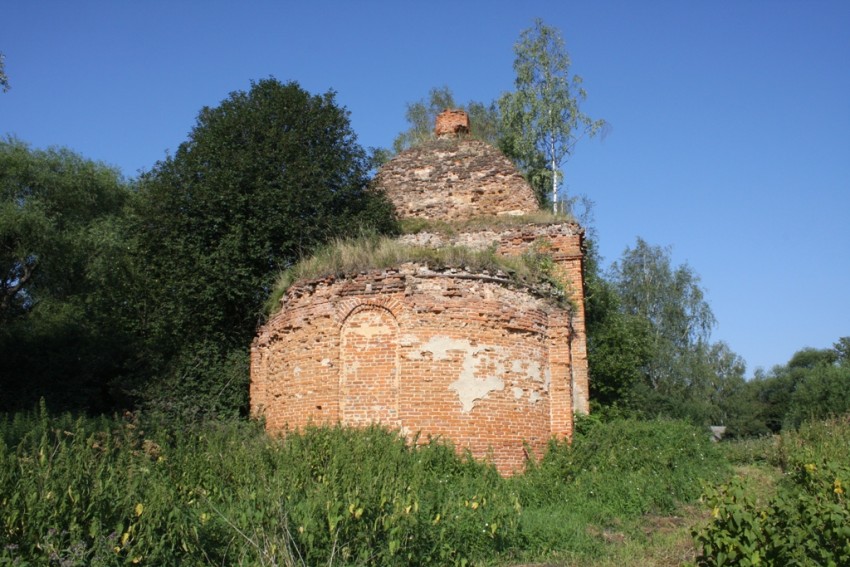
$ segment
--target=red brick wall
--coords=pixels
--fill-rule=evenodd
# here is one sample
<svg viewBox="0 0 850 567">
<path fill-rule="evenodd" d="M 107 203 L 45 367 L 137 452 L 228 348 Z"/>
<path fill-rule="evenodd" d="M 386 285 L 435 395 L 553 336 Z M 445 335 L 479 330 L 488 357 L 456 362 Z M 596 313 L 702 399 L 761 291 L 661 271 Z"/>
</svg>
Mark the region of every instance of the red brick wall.
<svg viewBox="0 0 850 567">
<path fill-rule="evenodd" d="M 537 201 L 531 188 L 510 160 L 497 149 L 482 141 L 468 139 L 441 139 L 430 141 L 400 153 L 384 165 L 375 177 L 374 187 L 384 192 L 393 204 L 399 216 L 448 220 L 460 220 L 485 215 L 526 214 L 537 210 Z"/>
<path fill-rule="evenodd" d="M 469 133 L 470 129 L 470 123 L 468 114 L 461 110 L 445 110 L 436 117 L 435 126 L 435 135 L 438 137 L 448 135 L 453 135 Z"/>
<path fill-rule="evenodd" d="M 282 431 L 312 423 L 341 423 L 357 425 L 378 421 L 408 434 L 439 435 L 451 440 L 460 449 L 470 449 L 477 458 L 491 458 L 503 474 L 521 470 L 525 461 L 525 443 L 536 456 L 542 455 L 550 435 L 567 436 L 572 430 L 570 382 L 570 312 L 522 290 L 479 279 L 472 274 L 426 274 L 417 266 L 408 265 L 397 271 L 364 274 L 348 279 L 330 279 L 305 283 L 291 289 L 284 299 L 282 311 L 263 328 L 252 349 L 252 412 L 265 416 L 269 431 Z"/>
<path fill-rule="evenodd" d="M 498 253 L 506 255 L 521 255 L 536 246 L 551 255 L 556 265 L 556 273 L 564 283 L 573 306 L 568 323 L 570 333 L 565 337 L 570 350 L 566 353 L 570 359 L 570 378 L 572 385 L 573 411 L 585 414 L 589 412 L 589 394 L 584 305 L 583 261 L 583 231 L 578 225 L 571 223 L 553 223 L 555 224 L 528 225 L 516 227 L 506 227 L 456 233 L 448 236 L 437 233 L 422 232 L 401 237 L 402 241 L 410 244 L 437 248 L 454 244 L 480 250 L 496 245 Z"/>
</svg>

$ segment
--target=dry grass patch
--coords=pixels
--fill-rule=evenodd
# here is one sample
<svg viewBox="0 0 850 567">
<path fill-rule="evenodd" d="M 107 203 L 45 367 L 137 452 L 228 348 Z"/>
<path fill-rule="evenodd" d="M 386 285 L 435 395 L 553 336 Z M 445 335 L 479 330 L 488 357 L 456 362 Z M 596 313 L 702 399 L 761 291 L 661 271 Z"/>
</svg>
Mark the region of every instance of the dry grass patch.
<svg viewBox="0 0 850 567">
<path fill-rule="evenodd" d="M 282 296 L 295 282 L 333 276 L 340 277 L 353 274 L 393 268 L 406 263 L 422 264 L 433 270 L 456 268 L 472 273 L 488 274 L 514 284 L 533 288 L 541 294 L 546 295 L 560 304 L 569 304 L 563 285 L 551 275 L 552 259 L 538 250 L 519 256 L 503 256 L 496 254 L 495 249 L 477 250 L 461 246 L 448 246 L 437 249 L 401 243 L 394 239 L 386 237 L 363 237 L 349 240 L 339 239 L 321 248 L 313 255 L 280 274 L 265 308 L 267 314 L 272 314 L 278 309 Z"/>
</svg>

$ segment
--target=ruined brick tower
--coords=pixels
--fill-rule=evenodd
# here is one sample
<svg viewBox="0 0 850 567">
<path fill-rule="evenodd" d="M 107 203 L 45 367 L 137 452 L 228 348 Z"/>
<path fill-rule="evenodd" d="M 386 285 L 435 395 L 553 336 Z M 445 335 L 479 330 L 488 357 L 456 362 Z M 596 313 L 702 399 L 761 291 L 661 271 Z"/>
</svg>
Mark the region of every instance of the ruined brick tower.
<svg viewBox="0 0 850 567">
<path fill-rule="evenodd" d="M 465 268 L 436 270 L 423 263 L 408 262 L 392 268 L 296 282 L 281 299 L 280 309 L 260 330 L 251 351 L 251 412 L 265 417 L 267 430 L 282 432 L 312 423 L 339 423 L 358 426 L 378 422 L 413 436 L 442 436 L 481 459 L 491 459 L 504 475 L 521 470 L 527 458 L 542 455 L 549 437 L 563 438 L 572 435 L 574 414 L 588 412 L 588 387 L 582 270 L 583 254 L 581 227 L 561 219 L 527 217 L 538 210 L 532 190 L 510 161 L 489 144 L 466 137 L 470 125 L 465 112 L 446 111 L 437 118 L 436 139 L 400 153 L 381 168 L 374 183 L 393 201 L 400 219 L 420 218 L 425 229 L 399 238 L 407 244 L 436 248 L 450 246 L 495 250 L 500 255 L 516 255 L 541 248 L 550 255 L 556 276 L 564 285 L 569 301 L 556 302 L 531 286 L 523 286 L 499 274 L 481 273 Z"/>
</svg>

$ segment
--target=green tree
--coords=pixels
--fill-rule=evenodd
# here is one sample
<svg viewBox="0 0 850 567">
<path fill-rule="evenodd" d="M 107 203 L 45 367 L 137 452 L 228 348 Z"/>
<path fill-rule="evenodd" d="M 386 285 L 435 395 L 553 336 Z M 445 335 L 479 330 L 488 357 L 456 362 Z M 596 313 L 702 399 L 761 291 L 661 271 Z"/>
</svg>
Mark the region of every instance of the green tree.
<svg viewBox="0 0 850 567">
<path fill-rule="evenodd" d="M 313 96 L 296 84 L 268 79 L 253 83 L 249 92 L 235 91 L 216 108 L 203 107 L 187 141 L 181 144 L 176 152 L 142 176 L 135 225 L 150 291 L 143 329 L 153 353 L 162 357 L 161 379 L 147 389 L 147 396 L 190 412 L 232 413 L 247 406 L 247 353 L 262 313 L 262 306 L 279 272 L 328 239 L 366 227 L 379 231 L 394 230 L 393 212 L 386 198 L 367 189 L 368 160 L 351 129 L 347 111 L 337 106 L 333 92 Z"/>
<path fill-rule="evenodd" d="M 807 347 L 796 352 L 786 364 L 774 366 L 768 373 L 758 368 L 753 379 L 747 382 L 734 402 L 738 407 L 731 429 L 734 435 L 746 436 L 780 432 L 784 428 L 795 428 L 811 418 L 822 418 L 847 413 L 850 409 L 850 398 L 845 394 L 850 381 L 850 366 L 846 358 L 848 337 L 842 337 L 830 348 L 819 349 Z"/>
<path fill-rule="evenodd" d="M 0 407 L 29 407 L 41 397 L 45 397 L 52 407 L 102 409 L 110 405 L 109 383 L 121 371 L 128 345 L 123 331 L 98 299 L 104 287 L 112 285 L 118 267 L 102 261 L 112 250 L 126 252 L 118 226 L 124 214 L 124 206 L 131 194 L 121 176 L 115 169 L 85 159 L 66 149 L 35 150 L 14 139 L 0 140 Z"/>
<path fill-rule="evenodd" d="M 408 129 L 398 135 L 393 142 L 393 150 L 397 153 L 433 138 L 433 134 L 436 116 L 446 109 L 453 109 L 457 106 L 453 94 L 447 85 L 430 89 L 427 98 L 411 103 L 406 103 L 405 118 L 408 124 Z"/>
<path fill-rule="evenodd" d="M 92 249 L 92 231 L 97 225 L 120 213 L 129 194 L 118 171 L 101 164 L 89 161 L 65 149 L 33 150 L 23 143 L 13 139 L 0 140 L 0 322 L 31 312 L 40 302 L 65 299 L 87 292 L 90 282 L 84 277 Z"/>
<path fill-rule="evenodd" d="M 593 120 L 579 109 L 586 98 L 581 77 L 570 73 L 571 60 L 558 30 L 546 25 L 538 18 L 532 28 L 523 31 L 515 48 L 515 91 L 506 93 L 500 99 L 498 104 L 502 119 L 502 150 L 515 161 L 538 192 L 542 204 L 545 200 L 546 190 L 548 185 L 553 211 L 558 211 L 559 187 L 563 179 L 560 168 L 573 153 L 577 142 L 585 137 L 593 137 L 605 127 L 605 120 Z"/>
<path fill-rule="evenodd" d="M 850 412 L 850 396 L 847 391 L 850 386 L 850 367 L 831 364 L 822 364 L 808 370 L 790 397 L 788 409 L 783 422 L 784 427 L 798 428 L 804 421 L 839 416 Z"/>
<path fill-rule="evenodd" d="M 836 359 L 839 365 L 850 365 L 850 337 L 841 337 L 833 346 L 833 350 L 836 355 Z"/>
<path fill-rule="evenodd" d="M 639 238 L 634 248 L 627 248 L 620 260 L 612 265 L 609 277 L 623 315 L 642 321 L 646 330 L 637 340 L 646 361 L 640 368 L 641 380 L 629 379 L 628 401 L 632 408 L 642 413 L 687 419 L 700 425 L 723 424 L 735 420 L 740 408 L 733 403 L 734 396 L 743 387 L 745 367 L 743 360 L 723 343 L 711 343 L 709 339 L 715 319 L 700 287 L 698 275 L 687 265 L 673 267 L 669 249 L 650 245 Z"/>
<path fill-rule="evenodd" d="M 591 400 L 596 410 L 627 409 L 632 405 L 630 397 L 633 389 L 643 378 L 643 370 L 649 362 L 651 354 L 651 327 L 646 319 L 624 311 L 619 294 L 613 283 L 605 279 L 600 272 L 598 255 L 593 241 L 588 240 L 585 267 L 585 315 Z"/>
<path fill-rule="evenodd" d="M 790 388 L 783 418 L 783 427 L 798 428 L 804 421 L 841 415 L 850 411 L 850 397 L 846 394 L 850 383 L 850 366 L 846 359 L 847 337 L 843 337 L 830 348 L 819 349 L 808 347 L 800 350 L 795 353 L 784 368 L 777 369 L 777 374 L 786 374 L 789 378 Z"/>
<path fill-rule="evenodd" d="M 687 264 L 673 268 L 669 249 L 650 245 L 638 237 L 635 248 L 626 248 L 620 261 L 612 265 L 611 278 L 620 296 L 625 312 L 646 319 L 651 327 L 651 346 L 653 357 L 646 370 L 649 386 L 656 391 L 675 379 L 681 357 L 708 340 L 715 318 L 700 286 L 698 276 Z"/>
</svg>

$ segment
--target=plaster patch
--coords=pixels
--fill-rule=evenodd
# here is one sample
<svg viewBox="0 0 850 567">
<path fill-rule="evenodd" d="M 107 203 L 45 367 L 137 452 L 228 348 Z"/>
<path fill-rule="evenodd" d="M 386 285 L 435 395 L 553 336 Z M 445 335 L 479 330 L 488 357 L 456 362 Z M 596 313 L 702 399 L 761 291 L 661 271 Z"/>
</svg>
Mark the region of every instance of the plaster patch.
<svg viewBox="0 0 850 567">
<path fill-rule="evenodd" d="M 540 392 L 535 391 L 530 392 L 529 401 L 532 404 L 536 404 L 541 398 Z"/>
<path fill-rule="evenodd" d="M 522 398 L 523 393 L 523 389 L 518 387 L 513 387 L 512 390 L 514 397 L 514 398 L 518 400 Z"/>
<path fill-rule="evenodd" d="M 540 366 L 539 362 L 535 361 L 529 361 L 527 364 L 527 374 L 533 381 L 540 382 L 544 382 L 544 376 Z"/>
<path fill-rule="evenodd" d="M 523 375 L 529 379 L 536 382 L 545 382 L 545 376 L 538 361 L 532 360 L 525 360 L 513 359 L 511 369 L 513 373 Z"/>
<path fill-rule="evenodd" d="M 473 347 L 469 341 L 464 339 L 453 339 L 449 337 L 440 335 L 429 338 L 429 341 L 420 347 L 419 352 L 410 353 L 409 358 L 414 359 L 420 359 L 425 358 L 423 353 L 430 352 L 434 361 L 450 360 L 449 351 L 460 351 L 468 354 L 472 350 L 472 354 L 476 354 L 482 347 Z"/>
<path fill-rule="evenodd" d="M 504 390 L 504 381 L 500 378 L 496 376 L 491 376 L 482 380 L 473 376 L 466 376 L 462 373 L 460 378 L 451 384 L 448 388 L 456 391 L 463 407 L 462 411 L 467 414 L 474 408 L 475 402 L 486 397 L 491 392 Z"/>
</svg>

